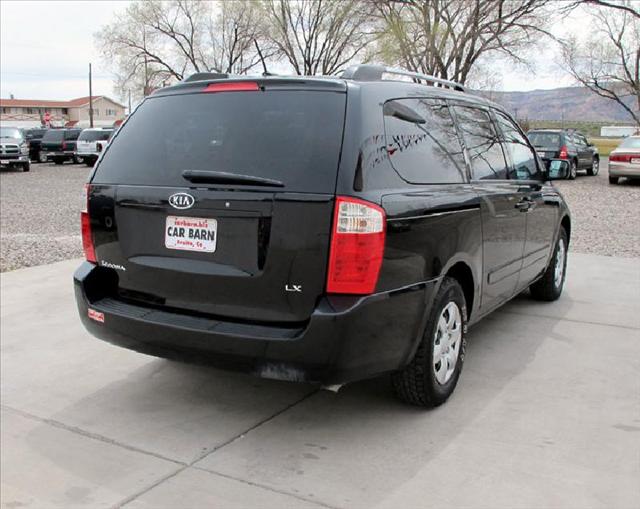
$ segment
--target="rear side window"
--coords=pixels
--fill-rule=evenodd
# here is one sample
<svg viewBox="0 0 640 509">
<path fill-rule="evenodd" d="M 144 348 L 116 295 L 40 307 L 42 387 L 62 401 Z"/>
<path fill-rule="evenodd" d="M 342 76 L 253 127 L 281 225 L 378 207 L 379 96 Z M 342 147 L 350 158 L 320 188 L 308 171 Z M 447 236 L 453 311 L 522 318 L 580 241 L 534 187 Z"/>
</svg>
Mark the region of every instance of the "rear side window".
<svg viewBox="0 0 640 509">
<path fill-rule="evenodd" d="M 410 183 L 423 184 L 456 183 L 465 181 L 466 166 L 462 149 L 451 114 L 445 101 L 434 99 L 412 99 L 389 100 L 383 108 L 387 151 L 392 165 L 402 178 Z"/>
<path fill-rule="evenodd" d="M 458 122 L 471 162 L 473 178 L 477 180 L 496 179 L 507 179 L 507 165 L 498 134 L 488 112 L 479 108 L 463 106 L 455 106 L 454 108 Z"/>
<path fill-rule="evenodd" d="M 98 131 L 84 130 L 77 139 L 80 141 L 89 141 L 109 140 L 110 136 L 113 131 L 107 130 Z"/>
<path fill-rule="evenodd" d="M 217 171 L 273 179 L 283 182 L 286 190 L 326 193 L 334 193 L 342 138 L 346 93 L 283 90 L 274 91 L 203 93 L 153 97 L 146 100 L 120 129 L 98 167 L 94 181 L 99 183 L 166 186 L 182 186 L 191 185 L 182 176 L 183 170 Z"/>
</svg>

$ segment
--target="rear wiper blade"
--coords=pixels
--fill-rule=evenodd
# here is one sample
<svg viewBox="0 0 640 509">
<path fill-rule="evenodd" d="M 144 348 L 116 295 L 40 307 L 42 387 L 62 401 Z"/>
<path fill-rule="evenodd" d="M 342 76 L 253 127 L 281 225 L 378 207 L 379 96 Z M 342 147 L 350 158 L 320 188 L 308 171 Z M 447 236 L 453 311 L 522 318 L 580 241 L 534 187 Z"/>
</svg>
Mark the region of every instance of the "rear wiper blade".
<svg viewBox="0 0 640 509">
<path fill-rule="evenodd" d="M 192 183 L 230 184 L 282 187 L 286 185 L 282 182 L 277 180 L 254 176 L 217 171 L 184 170 L 181 176 Z"/>
</svg>

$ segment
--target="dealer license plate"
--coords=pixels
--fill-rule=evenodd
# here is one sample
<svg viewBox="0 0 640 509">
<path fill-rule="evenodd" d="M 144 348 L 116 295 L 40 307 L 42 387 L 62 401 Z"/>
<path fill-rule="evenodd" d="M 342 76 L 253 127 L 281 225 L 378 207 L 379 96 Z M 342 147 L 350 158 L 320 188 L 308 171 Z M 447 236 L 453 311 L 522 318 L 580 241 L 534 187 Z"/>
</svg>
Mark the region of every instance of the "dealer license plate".
<svg viewBox="0 0 640 509">
<path fill-rule="evenodd" d="M 165 232 L 165 247 L 169 249 L 204 252 L 215 252 L 217 241 L 217 223 L 216 219 L 173 216 L 166 217 Z"/>
</svg>

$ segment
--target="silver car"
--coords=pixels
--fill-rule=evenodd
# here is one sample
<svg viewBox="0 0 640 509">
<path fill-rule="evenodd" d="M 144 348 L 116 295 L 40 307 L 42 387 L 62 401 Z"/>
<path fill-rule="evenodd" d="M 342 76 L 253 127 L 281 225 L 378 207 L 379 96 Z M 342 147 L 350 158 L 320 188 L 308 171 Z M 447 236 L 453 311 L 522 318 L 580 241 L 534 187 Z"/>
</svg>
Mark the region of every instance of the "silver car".
<svg viewBox="0 0 640 509">
<path fill-rule="evenodd" d="M 618 184 L 618 179 L 622 177 L 635 178 L 640 178 L 640 136 L 630 136 L 623 141 L 617 148 L 610 153 L 608 170 L 609 172 L 609 184 Z"/>
</svg>

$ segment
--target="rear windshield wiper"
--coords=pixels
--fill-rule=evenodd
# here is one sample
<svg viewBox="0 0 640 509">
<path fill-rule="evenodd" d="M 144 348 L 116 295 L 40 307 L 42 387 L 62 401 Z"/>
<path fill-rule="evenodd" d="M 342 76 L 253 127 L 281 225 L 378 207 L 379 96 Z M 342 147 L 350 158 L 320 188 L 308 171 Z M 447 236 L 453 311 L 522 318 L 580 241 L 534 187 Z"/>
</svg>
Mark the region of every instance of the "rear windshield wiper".
<svg viewBox="0 0 640 509">
<path fill-rule="evenodd" d="M 284 187 L 284 183 L 280 181 L 261 177 L 216 171 L 184 170 L 182 173 L 182 177 L 189 181 L 194 183 L 227 184 L 233 184 L 263 186 Z"/>
</svg>

